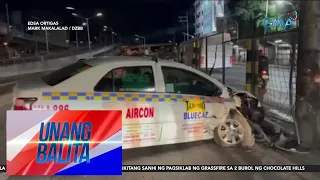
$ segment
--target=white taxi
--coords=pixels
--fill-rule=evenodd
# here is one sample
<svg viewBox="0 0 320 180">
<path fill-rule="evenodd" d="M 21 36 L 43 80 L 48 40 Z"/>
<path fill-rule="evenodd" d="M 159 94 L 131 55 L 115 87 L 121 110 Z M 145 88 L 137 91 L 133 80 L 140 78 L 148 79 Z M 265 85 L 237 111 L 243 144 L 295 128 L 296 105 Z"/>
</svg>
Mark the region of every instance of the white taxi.
<svg viewBox="0 0 320 180">
<path fill-rule="evenodd" d="M 225 147 L 251 146 L 255 143 L 250 126 L 247 121 L 236 108 L 235 103 L 225 86 L 213 78 L 195 69 L 179 63 L 165 60 L 151 60 L 150 58 L 117 56 L 117 57 L 94 58 L 87 60 L 82 60 L 43 76 L 25 78 L 18 82 L 13 91 L 14 97 L 13 110 L 122 110 L 123 114 L 123 149 L 179 143 L 211 139 L 213 138 L 218 145 Z"/>
</svg>

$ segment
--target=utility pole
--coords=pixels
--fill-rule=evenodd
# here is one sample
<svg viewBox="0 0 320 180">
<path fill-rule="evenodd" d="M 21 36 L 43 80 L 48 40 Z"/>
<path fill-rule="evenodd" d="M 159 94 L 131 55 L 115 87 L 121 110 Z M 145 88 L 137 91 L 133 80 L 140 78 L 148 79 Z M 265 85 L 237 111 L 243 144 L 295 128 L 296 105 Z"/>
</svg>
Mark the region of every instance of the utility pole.
<svg viewBox="0 0 320 180">
<path fill-rule="evenodd" d="M 5 3 L 6 8 L 6 12 L 8 27 L 8 32 L 9 32 L 11 27 L 10 26 L 10 21 L 9 10 L 8 5 L 9 4 Z"/>
<path fill-rule="evenodd" d="M 46 29 L 45 31 L 45 37 L 46 47 L 47 53 L 50 53 L 49 46 L 48 33 Z M 44 20 L 34 16 L 32 16 L 32 18 L 37 20 L 44 21 Z"/>
<path fill-rule="evenodd" d="M 8 42 L 11 41 L 12 38 L 11 31 L 10 18 L 8 5 L 9 4 L 5 3 L 6 11 L 7 25 L 8 29 L 7 30 L 7 37 L 6 41 Z"/>
<path fill-rule="evenodd" d="M 111 43 L 113 46 L 114 42 L 114 32 L 112 30 L 111 37 Z"/>
<path fill-rule="evenodd" d="M 91 46 L 90 33 L 89 20 L 89 18 L 86 18 L 87 31 L 88 41 L 88 46 L 90 52 L 91 50 Z"/>
<path fill-rule="evenodd" d="M 102 43 L 102 34 L 100 30 L 99 35 L 99 39 L 101 45 Z"/>
<path fill-rule="evenodd" d="M 78 49 L 79 46 L 78 37 L 78 33 L 79 32 L 75 31 L 76 37 L 76 46 Z"/>
<path fill-rule="evenodd" d="M 296 97 L 296 107 L 295 111 L 296 115 L 296 119 L 298 126 L 298 131 L 300 138 L 300 143 L 298 147 L 302 150 L 307 150 L 315 145 L 319 144 L 314 137 L 319 138 L 319 128 L 317 128 L 319 123 L 319 112 L 320 90 L 320 41 L 319 43 L 320 35 L 319 31 L 320 27 L 319 22 L 314 20 L 320 18 L 320 9 L 318 9 L 320 2 L 318 1 L 306 1 L 300 2 L 299 23 L 299 38 L 297 68 Z"/>
<path fill-rule="evenodd" d="M 227 26 L 227 20 L 224 16 L 223 21 L 223 26 L 222 41 L 222 81 L 224 85 L 225 83 L 225 59 L 226 61 L 225 56 L 225 34 Z"/>
<path fill-rule="evenodd" d="M 87 17 L 83 17 L 78 14 L 74 13 L 72 13 L 72 15 L 80 18 L 86 21 L 87 30 L 88 42 L 89 51 L 91 51 L 91 46 L 90 33 L 89 20 L 96 17 L 100 17 L 104 15 L 102 13 L 98 13 L 94 16 L 86 18 Z"/>
<path fill-rule="evenodd" d="M 187 34 L 189 34 L 189 22 L 188 13 L 186 13 L 186 18 L 187 30 Z"/>
<path fill-rule="evenodd" d="M 188 35 L 189 33 L 189 22 L 188 13 L 186 13 L 186 16 L 179 16 L 178 19 L 179 22 L 184 24 L 185 23 L 186 23 L 187 33 Z M 187 36 L 187 41 L 189 38 L 189 36 Z"/>
<path fill-rule="evenodd" d="M 119 41 L 120 44 L 122 44 L 122 39 L 121 34 L 118 33 Z"/>
</svg>

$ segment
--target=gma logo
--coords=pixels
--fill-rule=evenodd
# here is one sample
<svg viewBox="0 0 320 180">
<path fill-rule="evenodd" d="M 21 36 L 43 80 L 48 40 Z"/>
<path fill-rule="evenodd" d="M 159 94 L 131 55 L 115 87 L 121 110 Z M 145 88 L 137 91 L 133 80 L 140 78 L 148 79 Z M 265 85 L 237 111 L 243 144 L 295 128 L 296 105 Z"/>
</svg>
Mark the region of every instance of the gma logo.
<svg viewBox="0 0 320 180">
<path fill-rule="evenodd" d="M 296 21 L 289 18 L 288 17 L 285 21 L 283 18 L 264 18 L 262 21 L 262 26 L 263 24 L 264 28 L 269 29 L 275 27 L 280 27 L 280 25 L 283 29 L 294 28 L 295 25 L 294 25 L 293 21 Z"/>
</svg>

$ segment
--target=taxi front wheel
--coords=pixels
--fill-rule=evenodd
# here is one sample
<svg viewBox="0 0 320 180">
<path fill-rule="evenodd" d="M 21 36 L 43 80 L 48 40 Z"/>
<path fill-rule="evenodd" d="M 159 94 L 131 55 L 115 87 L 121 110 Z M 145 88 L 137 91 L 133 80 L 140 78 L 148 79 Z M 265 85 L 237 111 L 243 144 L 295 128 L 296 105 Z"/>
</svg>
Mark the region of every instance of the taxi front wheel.
<svg viewBox="0 0 320 180">
<path fill-rule="evenodd" d="M 225 122 L 217 126 L 214 130 L 214 140 L 217 145 L 224 147 L 252 147 L 255 143 L 254 136 L 253 136 L 251 128 L 245 117 L 244 117 L 236 112 L 229 114 L 229 116 Z"/>
</svg>

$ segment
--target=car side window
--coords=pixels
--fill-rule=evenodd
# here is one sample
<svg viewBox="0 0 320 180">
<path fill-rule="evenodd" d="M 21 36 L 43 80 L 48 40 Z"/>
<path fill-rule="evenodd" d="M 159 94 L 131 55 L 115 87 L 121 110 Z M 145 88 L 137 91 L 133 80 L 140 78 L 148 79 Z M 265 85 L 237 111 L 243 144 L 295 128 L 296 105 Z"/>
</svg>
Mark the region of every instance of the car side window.
<svg viewBox="0 0 320 180">
<path fill-rule="evenodd" d="M 97 84 L 94 88 L 94 91 L 103 92 L 155 92 L 155 89 L 154 74 L 151 66 L 133 66 L 129 67 L 122 67 L 114 69 L 107 73 Z"/>
<path fill-rule="evenodd" d="M 165 84 L 165 88 L 167 93 L 189 94 L 197 95 L 212 96 L 220 96 L 222 92 L 220 91 L 222 90 L 209 80 L 197 74 L 190 71 L 178 68 L 177 68 L 162 66 L 162 70 L 164 78 Z"/>
</svg>

